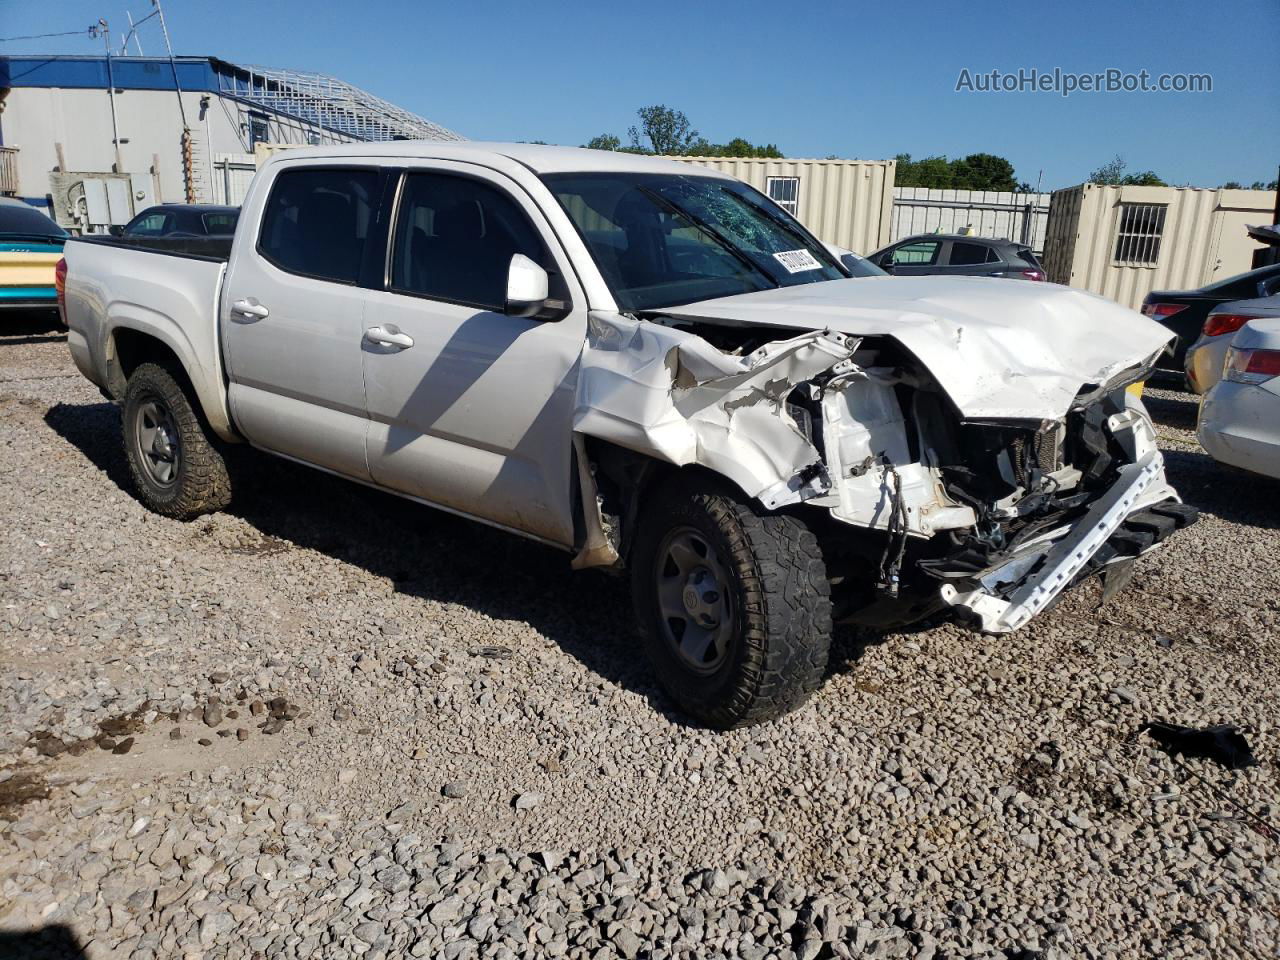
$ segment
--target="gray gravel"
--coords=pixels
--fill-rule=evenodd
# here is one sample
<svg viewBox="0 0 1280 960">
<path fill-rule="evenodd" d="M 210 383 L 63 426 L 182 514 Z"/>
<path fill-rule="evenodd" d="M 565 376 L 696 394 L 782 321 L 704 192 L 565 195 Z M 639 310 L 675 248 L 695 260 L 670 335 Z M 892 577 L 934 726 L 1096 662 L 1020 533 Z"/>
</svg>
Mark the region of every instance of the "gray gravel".
<svg viewBox="0 0 1280 960">
<path fill-rule="evenodd" d="M 235 465 L 239 499 L 231 512 L 185 525 L 149 514 L 128 493 L 116 410 L 74 373 L 61 337 L 35 329 L 0 338 L 0 948 L 18 943 L 21 956 L 62 956 L 72 940 L 90 957 L 748 957 L 1258 957 L 1280 950 L 1280 798 L 1277 781 L 1280 584 L 1280 485 L 1223 472 L 1197 450 L 1193 401 L 1180 393 L 1150 392 L 1173 479 L 1206 519 L 1142 564 L 1129 591 L 1101 610 L 1090 585 L 1012 638 L 997 640 L 946 627 L 886 637 L 840 633 L 829 679 L 808 707 L 771 725 L 724 735 L 691 728 L 653 684 L 632 638 L 624 584 L 599 574 L 570 574 L 566 556 L 261 455 Z M 1145 720 L 1244 726 L 1261 764 L 1233 774 L 1198 760 L 1173 761 L 1136 732 Z"/>
</svg>

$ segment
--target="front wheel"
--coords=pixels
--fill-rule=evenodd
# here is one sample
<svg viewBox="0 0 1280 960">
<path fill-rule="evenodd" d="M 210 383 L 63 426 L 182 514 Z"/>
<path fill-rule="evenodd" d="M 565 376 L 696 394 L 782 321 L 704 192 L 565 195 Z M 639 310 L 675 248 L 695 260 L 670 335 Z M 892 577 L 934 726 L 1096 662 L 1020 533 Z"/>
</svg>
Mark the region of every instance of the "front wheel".
<svg viewBox="0 0 1280 960">
<path fill-rule="evenodd" d="M 224 459 L 209 437 L 191 400 L 177 379 L 161 365 L 144 362 L 133 372 L 128 381 L 123 408 L 123 437 L 126 456 L 136 491 L 145 505 L 157 513 L 184 520 L 221 509 L 230 502 L 231 484 Z"/>
<path fill-rule="evenodd" d="M 657 492 L 642 517 L 631 562 L 633 599 L 650 658 L 661 684 L 686 711 L 712 727 L 725 728 L 749 725 L 776 717 L 802 704 L 821 683 L 829 653 L 832 623 L 829 580 L 816 537 L 800 520 L 790 516 L 760 513 L 729 491 L 709 491 L 679 480 Z"/>
</svg>

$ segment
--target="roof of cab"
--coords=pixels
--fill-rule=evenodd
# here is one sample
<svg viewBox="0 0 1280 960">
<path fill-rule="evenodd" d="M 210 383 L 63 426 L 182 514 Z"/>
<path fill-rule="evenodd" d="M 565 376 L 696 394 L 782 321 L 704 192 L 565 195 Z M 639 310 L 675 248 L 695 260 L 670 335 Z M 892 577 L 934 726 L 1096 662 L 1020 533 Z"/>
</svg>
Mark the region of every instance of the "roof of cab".
<svg viewBox="0 0 1280 960">
<path fill-rule="evenodd" d="M 658 157 L 628 153 L 536 144 L 469 141 L 451 142 L 424 140 L 362 142 L 333 146 L 311 147 L 283 150 L 273 155 L 272 159 L 312 159 L 368 157 L 399 157 L 423 159 L 446 159 L 477 162 L 503 157 L 521 164 L 539 174 L 597 172 L 658 173 L 723 177 L 727 176 L 705 166 L 692 169 L 689 163 Z"/>
</svg>

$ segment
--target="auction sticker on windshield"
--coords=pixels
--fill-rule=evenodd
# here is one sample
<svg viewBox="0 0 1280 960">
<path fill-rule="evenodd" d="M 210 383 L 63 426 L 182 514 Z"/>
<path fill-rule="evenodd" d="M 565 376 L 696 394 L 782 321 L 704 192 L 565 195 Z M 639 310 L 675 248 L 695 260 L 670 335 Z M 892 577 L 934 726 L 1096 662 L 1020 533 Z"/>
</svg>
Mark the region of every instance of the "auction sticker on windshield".
<svg viewBox="0 0 1280 960">
<path fill-rule="evenodd" d="M 793 274 L 822 268 L 822 266 L 806 248 L 797 250 L 785 251 L 774 253 L 773 257 L 786 268 L 789 273 Z"/>
</svg>

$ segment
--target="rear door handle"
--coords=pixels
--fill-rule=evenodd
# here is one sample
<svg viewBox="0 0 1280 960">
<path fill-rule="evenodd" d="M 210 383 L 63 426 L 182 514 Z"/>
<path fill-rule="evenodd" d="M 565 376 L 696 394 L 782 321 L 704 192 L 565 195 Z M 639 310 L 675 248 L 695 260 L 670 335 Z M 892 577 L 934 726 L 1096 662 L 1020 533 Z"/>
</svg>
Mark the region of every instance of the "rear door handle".
<svg viewBox="0 0 1280 960">
<path fill-rule="evenodd" d="M 233 312 L 243 316 L 255 319 L 262 319 L 269 316 L 269 312 L 268 308 L 260 304 L 253 298 L 235 300 L 231 306 Z"/>
<path fill-rule="evenodd" d="M 365 337 L 372 343 L 388 346 L 393 346 L 402 349 L 408 349 L 414 345 L 414 340 L 408 335 L 401 332 L 394 326 L 386 327 L 376 326 L 366 330 Z"/>
</svg>

